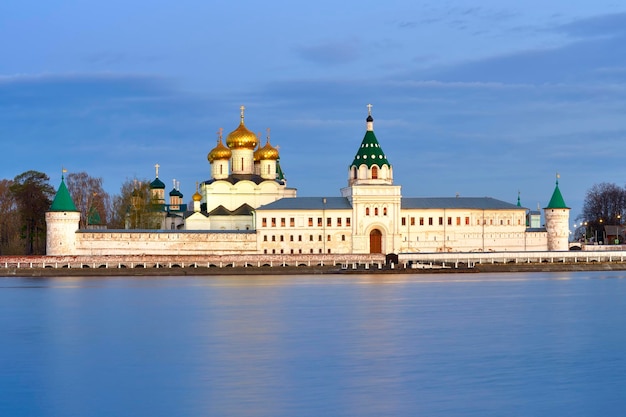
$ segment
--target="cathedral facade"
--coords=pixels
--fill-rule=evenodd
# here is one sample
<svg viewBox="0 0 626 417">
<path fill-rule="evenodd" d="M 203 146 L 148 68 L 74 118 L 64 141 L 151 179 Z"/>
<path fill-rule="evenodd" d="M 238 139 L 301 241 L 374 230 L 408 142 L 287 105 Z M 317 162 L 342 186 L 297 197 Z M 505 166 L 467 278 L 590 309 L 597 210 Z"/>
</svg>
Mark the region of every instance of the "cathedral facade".
<svg viewBox="0 0 626 417">
<path fill-rule="evenodd" d="M 245 127 L 242 105 L 239 126 L 227 136 L 225 144 L 220 130 L 216 146 L 208 154 L 211 177 L 198 185 L 188 209 L 176 184 L 170 194 L 170 204 L 165 205 L 162 230 L 79 230 L 75 208 L 63 181 L 48 215 L 48 255 L 152 254 L 280 254 L 287 255 L 310 254 L 341 254 L 447 252 L 550 251 L 568 249 L 569 211 L 560 192 L 557 181 L 553 195 L 544 211 L 545 227 L 540 226 L 540 214 L 516 204 L 490 198 L 454 197 L 403 198 L 400 185 L 394 184 L 393 169 L 374 132 L 374 122 L 369 105 L 364 136 L 347 171 L 347 183 L 338 196 L 297 197 L 295 188 L 289 188 L 280 164 L 279 150 L 270 143 L 269 130 L 263 147 L 260 138 Z M 165 201 L 165 186 L 159 178 L 158 173 L 151 185 L 152 198 Z"/>
</svg>

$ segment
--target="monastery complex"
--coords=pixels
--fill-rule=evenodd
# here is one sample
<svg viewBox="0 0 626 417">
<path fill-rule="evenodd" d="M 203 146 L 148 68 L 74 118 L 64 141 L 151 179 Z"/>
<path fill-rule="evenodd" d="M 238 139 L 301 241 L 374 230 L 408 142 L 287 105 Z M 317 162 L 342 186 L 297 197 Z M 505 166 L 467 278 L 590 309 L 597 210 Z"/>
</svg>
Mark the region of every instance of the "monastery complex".
<svg viewBox="0 0 626 417">
<path fill-rule="evenodd" d="M 295 188 L 289 188 L 280 164 L 279 150 L 270 143 L 269 132 L 264 144 L 244 123 L 244 109 L 242 105 L 239 126 L 223 140 L 221 133 L 215 147 L 209 151 L 210 178 L 200 183 L 189 205 L 183 203 L 183 196 L 175 185 L 166 202 L 165 185 L 158 177 L 158 164 L 155 178 L 150 185 L 154 209 L 161 218 L 161 229 L 79 229 L 79 213 L 63 180 L 47 215 L 47 255 L 60 256 L 149 255 L 222 255 L 387 254 L 410 253 L 560 251 L 568 249 L 569 211 L 559 190 L 558 179 L 552 196 L 543 213 L 545 224 L 541 225 L 541 213 L 522 207 L 519 200 L 515 204 L 486 197 L 403 197 L 400 185 L 394 184 L 393 169 L 374 132 L 374 122 L 369 105 L 364 137 L 360 143 L 354 140 L 356 151 L 346 169 L 347 182 L 338 195 L 317 197 L 297 197 Z"/>
</svg>

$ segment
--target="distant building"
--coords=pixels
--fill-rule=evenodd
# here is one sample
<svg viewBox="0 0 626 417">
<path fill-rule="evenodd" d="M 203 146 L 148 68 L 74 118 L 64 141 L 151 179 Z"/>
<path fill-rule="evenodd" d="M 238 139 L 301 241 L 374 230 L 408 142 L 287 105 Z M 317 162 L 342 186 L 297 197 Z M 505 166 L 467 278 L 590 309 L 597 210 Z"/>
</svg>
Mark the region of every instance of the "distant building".
<svg viewBox="0 0 626 417">
<path fill-rule="evenodd" d="M 56 199 L 65 203 L 53 204 L 48 214 L 48 254 L 53 255 L 253 253 L 260 254 L 343 254 L 433 252 L 550 251 L 568 249 L 569 214 L 557 182 L 548 206 L 544 210 L 546 226 L 540 228 L 540 213 L 522 207 L 519 200 L 514 204 L 487 197 L 402 197 L 401 186 L 393 183 L 393 169 L 374 132 L 374 122 L 369 105 L 365 134 L 347 171 L 347 186 L 341 190 L 340 196 L 296 197 L 296 189 L 289 188 L 279 162 L 279 150 L 270 144 L 269 132 L 263 147 L 258 137 L 246 128 L 242 105 L 239 126 L 227 136 L 225 145 L 220 131 L 216 146 L 208 154 L 211 178 L 200 183 L 192 197 L 191 211 L 187 209 L 177 183 L 169 194 L 169 204 L 165 204 L 165 185 L 157 176 L 150 186 L 152 197 L 163 213 L 162 230 L 78 230 L 78 216 L 62 179 Z"/>
</svg>

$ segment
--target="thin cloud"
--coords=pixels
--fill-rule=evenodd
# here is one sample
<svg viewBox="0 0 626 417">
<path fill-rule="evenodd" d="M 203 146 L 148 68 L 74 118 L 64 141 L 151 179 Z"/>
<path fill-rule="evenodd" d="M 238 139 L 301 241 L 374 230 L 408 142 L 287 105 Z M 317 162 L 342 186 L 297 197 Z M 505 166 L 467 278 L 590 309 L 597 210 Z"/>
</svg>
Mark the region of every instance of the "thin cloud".
<svg viewBox="0 0 626 417">
<path fill-rule="evenodd" d="M 308 61 L 323 65 L 339 65 L 351 63 L 360 59 L 359 46 L 359 41 L 335 41 L 322 43 L 298 48 L 297 52 L 300 57 Z"/>
<path fill-rule="evenodd" d="M 626 35 L 626 11 L 619 13 L 609 14 L 577 20 L 567 24 L 557 26 L 553 31 L 565 33 L 572 36 L 587 38 L 590 37 L 607 36 Z"/>
</svg>

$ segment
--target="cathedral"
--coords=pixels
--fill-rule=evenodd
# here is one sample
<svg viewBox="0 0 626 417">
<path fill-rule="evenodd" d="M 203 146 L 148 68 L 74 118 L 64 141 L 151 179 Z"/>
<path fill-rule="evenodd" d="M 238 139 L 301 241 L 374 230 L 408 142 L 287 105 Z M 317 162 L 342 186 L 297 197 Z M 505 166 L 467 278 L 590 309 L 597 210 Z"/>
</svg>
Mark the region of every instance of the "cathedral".
<svg viewBox="0 0 626 417">
<path fill-rule="evenodd" d="M 518 200 L 516 204 L 487 197 L 403 197 L 400 185 L 394 184 L 392 167 L 375 134 L 371 105 L 368 105 L 364 136 L 347 170 L 347 183 L 338 196 L 296 197 L 296 188 L 289 188 L 280 164 L 279 150 L 271 144 L 269 130 L 263 146 L 260 138 L 244 125 L 244 106 L 240 106 L 240 124 L 223 140 L 221 128 L 215 147 L 207 154 L 211 177 L 197 185 L 190 206 L 185 204 L 176 181 L 165 204 L 165 184 L 158 178 L 158 164 L 155 178 L 150 185 L 153 200 L 158 202 L 162 215 L 161 230 L 131 229 L 127 230 L 93 229 L 78 229 L 79 215 L 63 180 L 47 216 L 47 255 L 153 254 L 158 255 L 238 254 L 362 254 L 375 253 L 545 251 L 568 250 L 569 212 L 559 189 L 558 179 L 552 196 L 544 211 L 545 226 L 541 225 L 541 213 L 523 208 Z"/>
</svg>

